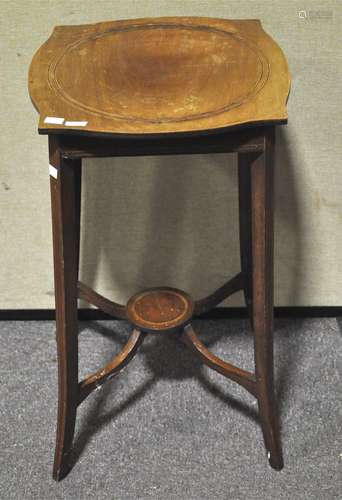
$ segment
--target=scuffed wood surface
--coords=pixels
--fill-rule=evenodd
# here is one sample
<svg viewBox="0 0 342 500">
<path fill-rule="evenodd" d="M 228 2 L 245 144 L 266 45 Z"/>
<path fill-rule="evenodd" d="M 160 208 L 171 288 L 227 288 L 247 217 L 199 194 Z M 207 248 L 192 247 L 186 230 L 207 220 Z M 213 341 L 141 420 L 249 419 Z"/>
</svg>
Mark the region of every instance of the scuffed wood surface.
<svg viewBox="0 0 342 500">
<path fill-rule="evenodd" d="M 188 17 L 167 17 L 117 21 L 79 26 L 57 26 L 47 41 L 35 54 L 29 71 L 29 89 L 31 98 L 40 115 L 39 129 L 42 134 L 56 131 L 107 134 L 157 134 L 216 130 L 232 126 L 253 123 L 283 123 L 287 121 L 286 103 L 290 86 L 290 76 L 286 60 L 280 48 L 263 30 L 259 20 L 234 20 Z M 45 124 L 46 117 L 57 117 L 65 120 L 60 124 Z"/>
</svg>

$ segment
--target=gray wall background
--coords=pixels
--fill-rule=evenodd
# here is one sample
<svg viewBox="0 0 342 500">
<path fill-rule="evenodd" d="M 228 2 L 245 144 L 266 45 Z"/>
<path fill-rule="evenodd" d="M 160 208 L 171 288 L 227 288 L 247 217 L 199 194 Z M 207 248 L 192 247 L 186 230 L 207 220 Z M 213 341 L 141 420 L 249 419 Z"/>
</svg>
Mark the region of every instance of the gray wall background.
<svg viewBox="0 0 342 500">
<path fill-rule="evenodd" d="M 223 1 L 213 0 L 133 1 L 78 0 L 12 1 L 0 0 L 1 40 L 0 205 L 1 250 L 0 255 L 0 308 L 54 308 L 47 138 L 37 135 L 38 116 L 29 99 L 27 88 L 27 71 L 34 52 L 47 38 L 55 25 L 87 23 L 113 19 L 173 15 L 189 15 L 234 18 L 260 18 L 267 32 L 277 40 L 287 56 L 292 74 L 292 89 L 288 105 L 289 125 L 279 128 L 277 136 L 275 254 L 275 301 L 277 305 L 342 305 L 342 273 L 341 256 L 342 236 L 341 103 L 342 63 L 340 37 L 342 5 L 340 1 Z M 231 155 L 98 160 L 86 161 L 84 169 L 81 266 L 82 279 L 110 298 L 124 303 L 132 293 L 149 286 L 166 285 L 183 288 L 198 298 L 211 291 L 239 270 L 236 161 Z M 226 305 L 242 305 L 242 297 L 236 294 Z M 305 10 L 307 18 L 301 18 L 299 12 Z"/>
</svg>

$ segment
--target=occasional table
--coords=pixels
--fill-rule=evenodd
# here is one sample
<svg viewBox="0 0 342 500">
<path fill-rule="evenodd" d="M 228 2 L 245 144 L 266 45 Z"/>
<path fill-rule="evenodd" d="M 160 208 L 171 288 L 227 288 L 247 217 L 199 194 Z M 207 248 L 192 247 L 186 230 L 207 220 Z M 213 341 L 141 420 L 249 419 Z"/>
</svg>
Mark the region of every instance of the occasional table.
<svg viewBox="0 0 342 500">
<path fill-rule="evenodd" d="M 242 386 L 257 399 L 261 426 L 267 455 L 271 466 L 279 471 L 283 464 L 276 413 L 273 378 L 273 181 L 275 126 L 287 123 L 286 103 L 290 86 L 288 65 L 280 48 L 263 30 L 259 20 L 231 20 L 195 17 L 166 17 L 118 21 L 76 26 L 58 26 L 32 59 L 29 75 L 29 90 L 32 101 L 39 113 L 39 133 L 49 135 L 49 169 L 51 193 L 59 385 L 57 434 L 53 477 L 60 481 L 69 471 L 77 408 L 92 392 L 124 367 L 134 356 L 146 335 L 173 332 L 208 366 Z M 83 158 L 98 157 L 224 153 L 238 153 L 240 244 L 241 272 L 208 296 L 196 301 L 183 290 L 165 287 L 140 290 L 124 305 L 105 298 L 79 279 L 81 172 Z M 254 334 L 255 372 L 249 372 L 222 360 L 209 351 L 194 330 L 192 319 L 208 311 L 238 290 L 243 290 Z M 132 332 L 121 352 L 102 369 L 80 381 L 78 375 L 78 299 L 82 299 L 115 317 L 130 321 Z"/>
</svg>

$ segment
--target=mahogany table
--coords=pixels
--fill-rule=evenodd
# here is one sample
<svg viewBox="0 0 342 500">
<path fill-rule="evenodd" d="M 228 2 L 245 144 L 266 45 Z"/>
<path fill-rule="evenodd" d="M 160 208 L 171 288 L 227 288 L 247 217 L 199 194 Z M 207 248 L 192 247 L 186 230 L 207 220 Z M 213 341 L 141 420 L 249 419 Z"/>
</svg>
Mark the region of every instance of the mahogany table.
<svg viewBox="0 0 342 500">
<path fill-rule="evenodd" d="M 174 331 L 206 365 L 242 386 L 257 399 L 261 424 L 267 455 L 271 466 L 279 471 L 283 464 L 276 414 L 273 381 L 273 160 L 276 125 L 287 122 L 286 105 L 290 84 L 287 62 L 280 48 L 263 30 L 259 20 L 231 20 L 193 17 L 168 17 L 118 21 L 79 26 L 57 26 L 47 41 L 35 54 L 29 71 L 29 89 L 31 98 L 40 115 L 39 133 L 48 135 L 51 191 L 59 381 L 58 423 L 53 477 L 58 480 L 68 474 L 77 408 L 90 393 L 123 368 L 133 357 L 147 334 Z M 195 302 L 185 291 L 166 287 L 143 290 L 131 297 L 126 305 L 118 304 L 100 295 L 78 279 L 80 232 L 81 158 L 99 157 L 217 153 L 238 153 L 241 272 L 208 296 Z M 254 334 L 255 372 L 251 373 L 218 358 L 207 349 L 194 331 L 191 319 L 209 310 L 238 290 L 243 290 Z M 117 318 L 129 320 L 133 330 L 122 351 L 102 369 L 82 380 L 78 380 L 78 302 L 80 298 Z"/>
</svg>

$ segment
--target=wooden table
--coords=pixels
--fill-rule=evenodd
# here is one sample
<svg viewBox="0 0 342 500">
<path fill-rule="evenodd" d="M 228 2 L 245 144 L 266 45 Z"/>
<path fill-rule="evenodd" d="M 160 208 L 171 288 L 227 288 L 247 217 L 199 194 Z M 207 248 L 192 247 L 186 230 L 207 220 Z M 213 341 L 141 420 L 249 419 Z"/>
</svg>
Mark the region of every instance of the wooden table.
<svg viewBox="0 0 342 500">
<path fill-rule="evenodd" d="M 274 398 L 273 373 L 273 160 L 276 125 L 287 123 L 286 105 L 290 84 L 287 62 L 280 48 L 263 30 L 258 20 L 234 20 L 188 17 L 167 17 L 108 22 L 79 26 L 57 26 L 47 41 L 35 54 L 29 71 L 29 89 L 31 98 L 40 115 L 39 133 L 48 135 L 51 190 L 59 380 L 59 397 L 57 435 L 53 475 L 56 480 L 63 478 L 69 470 L 77 407 L 95 389 L 120 370 L 131 360 L 147 333 L 175 332 L 205 364 L 242 386 L 257 399 L 265 446 L 271 467 L 280 470 L 283 465 Z M 238 153 L 241 272 L 208 296 L 195 302 L 185 291 L 166 287 L 141 291 L 129 299 L 127 305 L 118 304 L 100 295 L 78 279 L 80 234 L 81 158 L 98 157 L 217 153 Z M 191 323 L 192 318 L 209 310 L 239 290 L 243 289 L 254 334 L 255 373 L 247 372 L 213 355 L 198 338 Z M 132 325 L 132 333 L 122 351 L 104 368 L 82 380 L 78 380 L 78 301 L 79 297 L 117 318 L 128 320 Z"/>
</svg>

